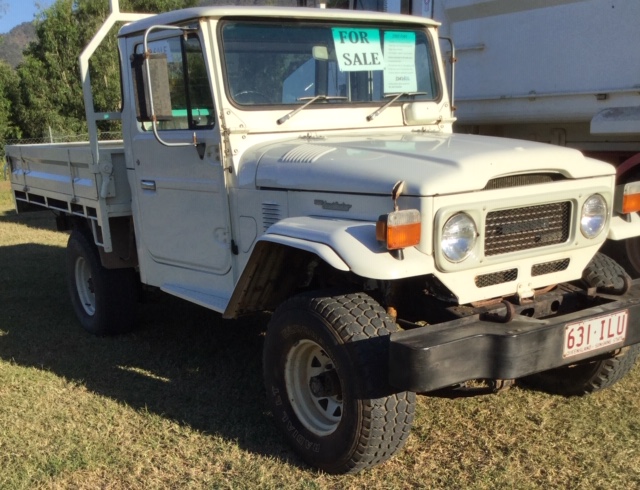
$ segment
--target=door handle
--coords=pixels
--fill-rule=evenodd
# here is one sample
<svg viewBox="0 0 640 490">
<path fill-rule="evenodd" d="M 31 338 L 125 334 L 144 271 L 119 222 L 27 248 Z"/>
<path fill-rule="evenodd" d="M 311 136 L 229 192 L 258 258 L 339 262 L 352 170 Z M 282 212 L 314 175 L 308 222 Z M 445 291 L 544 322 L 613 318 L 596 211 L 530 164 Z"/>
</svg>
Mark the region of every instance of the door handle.
<svg viewBox="0 0 640 490">
<path fill-rule="evenodd" d="M 144 190 L 156 191 L 156 185 L 155 181 L 151 180 L 141 180 L 141 188 Z"/>
</svg>

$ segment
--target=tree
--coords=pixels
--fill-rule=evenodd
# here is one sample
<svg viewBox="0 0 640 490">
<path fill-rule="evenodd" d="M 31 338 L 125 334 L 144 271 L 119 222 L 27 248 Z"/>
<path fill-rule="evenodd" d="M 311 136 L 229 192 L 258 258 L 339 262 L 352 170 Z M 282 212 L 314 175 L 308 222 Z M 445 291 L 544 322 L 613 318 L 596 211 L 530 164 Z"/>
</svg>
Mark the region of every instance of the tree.
<svg viewBox="0 0 640 490">
<path fill-rule="evenodd" d="M 50 128 L 58 134 L 74 134 L 87 132 L 78 58 L 82 51 L 109 14 L 109 0 L 57 0 L 49 8 L 39 13 L 35 22 L 37 40 L 25 51 L 25 61 L 17 68 L 20 84 L 20 97 L 14 109 L 15 120 L 26 137 L 38 137 L 47 134 Z M 95 109 L 101 111 L 117 110 L 120 105 L 120 86 L 116 32 L 114 28 L 109 36 L 95 54 L 90 66 Z M 125 0 L 120 3 L 120 10 L 153 13 L 196 5 L 197 0 Z M 108 126 L 102 129 L 112 129 Z"/>
<path fill-rule="evenodd" d="M 8 139 L 12 139 L 20 137 L 20 132 L 13 122 L 12 111 L 12 107 L 18 96 L 18 87 L 19 81 L 17 75 L 9 65 L 0 60 L 0 143 Z"/>
<path fill-rule="evenodd" d="M 48 9 L 40 13 L 40 17 L 36 22 L 37 41 L 26 50 L 24 62 L 17 69 L 20 80 L 20 102 L 17 108 L 17 119 L 26 137 L 38 137 L 47 133 L 49 127 L 59 131 L 75 132 L 83 129 L 81 104 L 82 100 L 81 89 L 78 79 L 78 48 L 82 40 L 72 0 L 58 0 Z"/>
<path fill-rule="evenodd" d="M 0 165 L 4 158 L 4 147 L 6 140 L 20 138 L 20 133 L 18 129 L 14 124 L 12 120 L 12 112 L 13 102 L 17 99 L 18 82 L 18 78 L 11 66 L 0 60 Z"/>
</svg>

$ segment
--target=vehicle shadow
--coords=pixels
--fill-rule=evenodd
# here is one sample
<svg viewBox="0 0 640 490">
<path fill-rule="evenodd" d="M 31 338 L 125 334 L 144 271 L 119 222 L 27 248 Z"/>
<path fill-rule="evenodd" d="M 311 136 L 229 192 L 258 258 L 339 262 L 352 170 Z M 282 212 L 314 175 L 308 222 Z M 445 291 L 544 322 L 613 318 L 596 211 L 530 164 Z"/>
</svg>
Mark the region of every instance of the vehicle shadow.
<svg viewBox="0 0 640 490">
<path fill-rule="evenodd" d="M 56 230 L 56 225 L 53 211 L 43 208 L 37 209 L 34 211 L 24 212 L 19 214 L 14 210 L 8 210 L 0 212 L 0 223 L 14 223 L 34 229 L 41 230 Z"/>
<path fill-rule="evenodd" d="M 219 435 L 238 444 L 244 450 L 289 462 L 297 466 L 305 466 L 288 447 L 274 426 L 267 411 L 262 378 L 262 349 L 264 330 L 269 317 L 265 315 L 237 321 L 225 321 L 216 313 L 159 292 L 147 295 L 138 312 L 139 328 L 129 335 L 99 338 L 84 332 L 75 318 L 68 297 L 65 276 L 65 250 L 59 247 L 31 244 L 0 247 L 0 359 L 22 366 L 39 368 L 83 385 L 91 391 L 123 403 L 135 409 L 143 409 L 209 434 Z"/>
</svg>

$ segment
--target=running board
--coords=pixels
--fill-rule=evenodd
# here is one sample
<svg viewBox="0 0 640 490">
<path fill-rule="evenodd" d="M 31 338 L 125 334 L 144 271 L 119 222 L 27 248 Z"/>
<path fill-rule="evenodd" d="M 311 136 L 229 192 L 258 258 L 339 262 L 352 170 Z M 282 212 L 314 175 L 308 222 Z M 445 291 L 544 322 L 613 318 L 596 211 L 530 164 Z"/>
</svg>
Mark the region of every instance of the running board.
<svg viewBox="0 0 640 490">
<path fill-rule="evenodd" d="M 159 288 L 165 292 L 180 298 L 220 313 L 224 312 L 229 302 L 230 298 L 217 296 L 205 291 L 189 289 L 180 285 L 172 284 L 164 284 Z"/>
</svg>

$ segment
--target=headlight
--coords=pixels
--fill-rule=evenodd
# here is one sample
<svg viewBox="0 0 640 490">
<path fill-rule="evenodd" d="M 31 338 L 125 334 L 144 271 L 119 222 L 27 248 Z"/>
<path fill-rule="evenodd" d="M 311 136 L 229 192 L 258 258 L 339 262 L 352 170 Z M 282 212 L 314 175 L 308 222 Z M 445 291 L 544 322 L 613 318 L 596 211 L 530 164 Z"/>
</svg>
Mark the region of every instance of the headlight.
<svg viewBox="0 0 640 490">
<path fill-rule="evenodd" d="M 607 220 L 608 213 L 606 201 L 600 194 L 594 194 L 586 200 L 582 207 L 580 226 L 581 231 L 584 236 L 591 239 L 599 235 L 604 228 Z"/>
<path fill-rule="evenodd" d="M 448 260 L 452 262 L 460 262 L 467 258 L 474 247 L 478 236 L 476 225 L 472 218 L 465 213 L 458 213 L 447 220 L 443 228 L 442 234 L 441 247 L 443 253 Z"/>
</svg>

